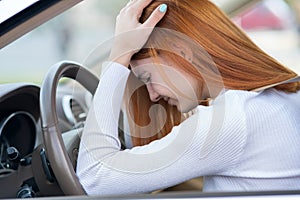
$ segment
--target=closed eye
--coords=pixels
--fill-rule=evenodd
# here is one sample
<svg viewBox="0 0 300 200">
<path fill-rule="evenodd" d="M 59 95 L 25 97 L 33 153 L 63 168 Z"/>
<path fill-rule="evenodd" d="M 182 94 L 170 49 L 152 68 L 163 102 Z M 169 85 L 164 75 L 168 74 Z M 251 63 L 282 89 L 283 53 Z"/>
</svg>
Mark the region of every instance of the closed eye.
<svg viewBox="0 0 300 200">
<path fill-rule="evenodd" d="M 139 80 L 146 84 L 150 83 L 151 81 L 151 77 L 150 73 L 146 72 L 143 73 L 137 77 Z"/>
</svg>

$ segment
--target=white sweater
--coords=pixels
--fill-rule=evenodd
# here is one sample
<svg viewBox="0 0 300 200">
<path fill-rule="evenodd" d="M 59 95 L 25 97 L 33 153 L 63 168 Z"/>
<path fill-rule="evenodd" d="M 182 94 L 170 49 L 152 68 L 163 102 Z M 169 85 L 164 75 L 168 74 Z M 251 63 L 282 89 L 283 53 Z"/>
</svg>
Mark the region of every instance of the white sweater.
<svg viewBox="0 0 300 200">
<path fill-rule="evenodd" d="M 178 126 L 173 128 L 170 134 L 147 145 L 124 150 L 120 150 L 120 143 L 118 137 L 118 118 L 125 86 L 129 73 L 129 69 L 115 63 L 105 63 L 110 66 L 103 73 L 88 116 L 81 140 L 77 168 L 77 174 L 82 185 L 89 195 L 111 195 L 144 193 L 168 187 L 199 176 L 204 176 L 204 191 L 242 191 L 275 190 L 300 190 L 300 93 L 288 94 L 271 89 L 259 93 L 253 92 L 228 90 L 213 101 L 211 106 L 206 107 L 202 106 L 197 106 L 197 112 Z"/>
</svg>

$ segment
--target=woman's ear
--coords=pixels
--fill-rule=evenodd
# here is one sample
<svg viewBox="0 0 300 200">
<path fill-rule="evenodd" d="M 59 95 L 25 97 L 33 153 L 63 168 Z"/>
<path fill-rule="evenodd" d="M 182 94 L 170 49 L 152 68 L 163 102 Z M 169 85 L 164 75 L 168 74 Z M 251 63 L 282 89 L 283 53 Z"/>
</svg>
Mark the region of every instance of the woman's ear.
<svg viewBox="0 0 300 200">
<path fill-rule="evenodd" d="M 174 49 L 174 53 L 175 53 L 181 56 L 185 59 L 190 62 L 192 62 L 193 58 L 193 53 L 190 47 L 183 43 L 184 42 L 179 42 L 177 41 L 175 42 L 171 42 L 171 47 L 173 51 Z"/>
</svg>

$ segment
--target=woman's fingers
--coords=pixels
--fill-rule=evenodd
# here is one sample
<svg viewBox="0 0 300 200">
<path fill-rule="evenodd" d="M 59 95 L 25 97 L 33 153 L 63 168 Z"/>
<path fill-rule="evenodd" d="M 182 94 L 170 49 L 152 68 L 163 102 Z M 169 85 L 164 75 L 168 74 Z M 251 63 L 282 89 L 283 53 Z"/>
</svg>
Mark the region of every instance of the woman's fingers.
<svg viewBox="0 0 300 200">
<path fill-rule="evenodd" d="M 148 19 L 144 22 L 143 26 L 146 27 L 155 27 L 158 22 L 163 18 L 165 14 L 167 9 L 167 5 L 165 4 L 161 4 L 159 7 L 154 10 Z"/>
<path fill-rule="evenodd" d="M 137 12 L 142 12 L 145 7 L 150 4 L 153 0 L 131 0 L 130 2 Z"/>
<path fill-rule="evenodd" d="M 130 0 L 128 3 L 128 8 L 132 9 L 131 10 L 131 12 L 135 12 L 138 20 L 143 11 L 153 0 Z M 152 24 L 157 24 L 154 22 L 161 19 L 163 15 L 161 13 L 165 13 L 167 7 L 166 4 L 163 4 L 155 11 L 160 10 L 160 13 L 158 16 L 157 13 L 154 13 L 154 19 L 151 20 Z"/>
<path fill-rule="evenodd" d="M 126 66 L 128 65 L 132 55 L 137 52 L 141 49 L 148 39 L 153 29 L 160 20 L 162 19 L 166 12 L 167 6 L 166 4 L 162 4 L 154 10 L 146 21 L 142 24 L 138 21 L 145 7 L 150 4 L 153 0 L 131 0 L 120 12 L 117 18 L 115 30 L 115 34 L 114 43 L 111 51 L 110 58 L 112 59 L 120 57 L 116 61 Z"/>
</svg>

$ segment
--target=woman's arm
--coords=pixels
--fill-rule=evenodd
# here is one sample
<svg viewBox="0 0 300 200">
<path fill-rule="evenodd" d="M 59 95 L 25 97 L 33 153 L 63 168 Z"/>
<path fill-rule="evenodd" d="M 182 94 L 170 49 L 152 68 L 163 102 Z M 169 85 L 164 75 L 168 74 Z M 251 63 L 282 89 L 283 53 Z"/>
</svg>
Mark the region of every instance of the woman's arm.
<svg viewBox="0 0 300 200">
<path fill-rule="evenodd" d="M 170 134 L 163 138 L 147 145 L 122 151 L 118 137 L 118 118 L 127 77 L 129 73 L 128 69 L 116 63 L 106 63 L 109 68 L 104 71 L 92 104 L 84 129 L 81 141 L 77 166 L 77 173 L 80 181 L 86 191 L 90 195 L 111 195 L 141 193 L 150 192 L 159 189 L 165 188 L 199 176 L 208 175 L 224 172 L 235 162 L 241 153 L 245 138 L 244 123 L 243 118 L 240 114 L 239 107 L 227 110 L 218 102 L 219 106 L 215 107 L 201 107 L 198 112 L 186 120 L 178 126 L 173 128 Z M 231 99 L 228 107 L 232 107 L 232 102 L 237 103 Z"/>
<path fill-rule="evenodd" d="M 226 126 L 226 130 L 218 129 L 218 124 L 222 126 L 223 122 L 218 120 L 214 125 L 213 117 L 220 116 L 222 110 L 214 112 L 213 107 L 202 109 L 178 126 L 173 128 L 170 134 L 163 138 L 147 145 L 122 151 L 118 137 L 118 119 L 125 87 L 129 72 L 127 68 L 132 55 L 144 45 L 156 23 L 163 17 L 165 10 L 158 7 L 144 24 L 139 24 L 138 19 L 145 6 L 149 4 L 152 0 L 131 0 L 121 12 L 117 19 L 116 36 L 110 56 L 110 60 L 115 62 L 107 62 L 94 97 L 92 105 L 89 111 L 80 144 L 77 168 L 77 173 L 80 181 L 87 194 L 94 195 L 109 195 L 143 193 L 171 186 L 195 177 L 219 172 L 232 164 L 241 151 L 243 136 L 234 133 L 234 131 L 241 131 L 236 124 Z M 243 118 L 237 114 L 234 123 L 240 123 L 243 128 Z M 236 137 L 241 140 L 232 145 L 232 141 L 236 141 Z M 231 109 L 235 114 L 240 112 Z"/>
</svg>

